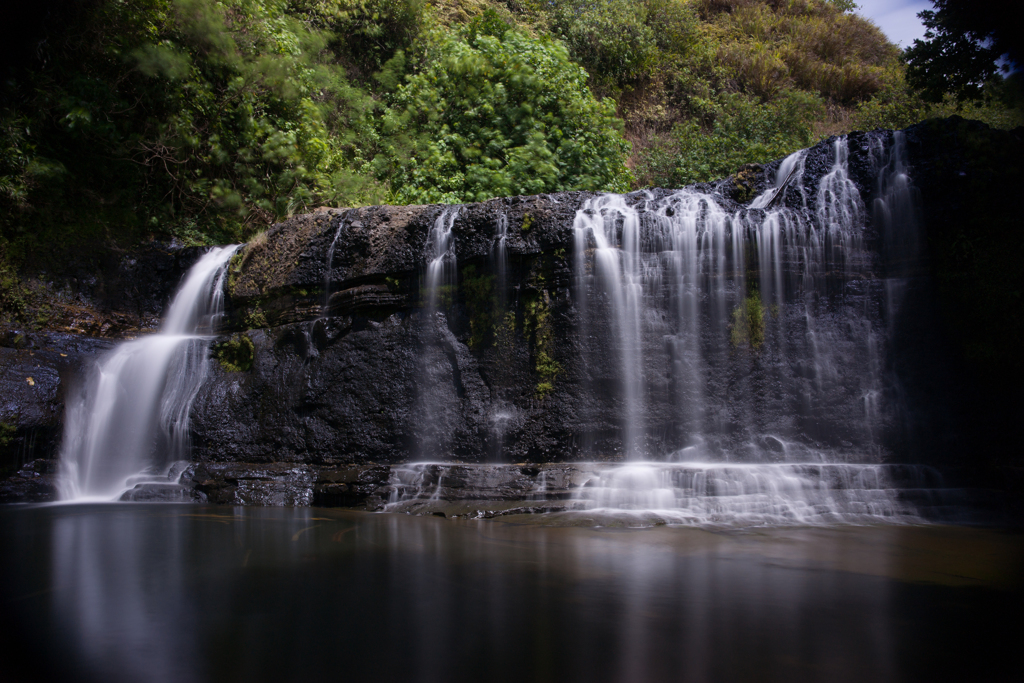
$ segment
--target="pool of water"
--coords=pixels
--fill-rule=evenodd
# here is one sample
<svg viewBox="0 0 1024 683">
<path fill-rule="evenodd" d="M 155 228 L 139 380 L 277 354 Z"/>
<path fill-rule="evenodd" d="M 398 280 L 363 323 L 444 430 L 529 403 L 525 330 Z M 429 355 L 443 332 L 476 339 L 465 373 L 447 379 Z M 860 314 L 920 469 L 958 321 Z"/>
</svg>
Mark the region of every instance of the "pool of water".
<svg viewBox="0 0 1024 683">
<path fill-rule="evenodd" d="M 0 508 L 0 563 L 5 627 L 0 680 L 135 681 L 369 680 L 386 681 L 855 681 L 1021 680 L 1024 535 L 1000 530 L 932 525 L 703 529 L 662 526 L 646 529 L 586 528 L 364 513 L 311 508 L 234 508 L 182 505 L 107 504 Z"/>
</svg>

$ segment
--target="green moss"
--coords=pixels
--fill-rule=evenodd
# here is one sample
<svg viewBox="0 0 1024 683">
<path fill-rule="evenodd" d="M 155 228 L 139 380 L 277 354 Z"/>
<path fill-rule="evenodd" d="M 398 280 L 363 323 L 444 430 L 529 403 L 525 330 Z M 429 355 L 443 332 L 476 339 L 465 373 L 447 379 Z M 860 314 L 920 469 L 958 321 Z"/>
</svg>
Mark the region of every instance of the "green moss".
<svg viewBox="0 0 1024 683">
<path fill-rule="evenodd" d="M 531 339 L 531 351 L 538 382 L 535 388 L 535 398 L 542 399 L 553 390 L 555 379 L 562 369 L 561 365 L 554 359 L 554 335 L 550 317 L 550 298 L 547 291 L 543 290 L 540 294 L 528 300 L 525 305 L 525 332 Z"/>
<path fill-rule="evenodd" d="M 248 311 L 244 319 L 244 324 L 247 329 L 263 328 L 269 326 L 265 315 L 259 304 L 257 304 Z"/>
<path fill-rule="evenodd" d="M 760 348 L 764 341 L 765 329 L 764 312 L 759 292 L 754 291 L 738 306 L 732 311 L 733 322 L 731 328 L 731 341 L 734 347 L 738 347 L 748 345 L 756 351 Z"/>
<path fill-rule="evenodd" d="M 526 234 L 531 229 L 533 220 L 530 214 L 526 213 L 528 214 L 524 214 L 521 225 L 521 231 Z"/>
<path fill-rule="evenodd" d="M 17 430 L 17 426 L 4 422 L 0 422 L 0 449 L 4 449 L 10 444 L 14 437 Z"/>
<path fill-rule="evenodd" d="M 497 295 L 495 288 L 495 278 L 493 274 L 477 274 L 476 266 L 470 265 L 463 270 L 463 277 L 461 286 L 463 297 L 470 319 L 470 338 L 467 345 L 472 349 L 484 348 L 492 342 L 494 329 L 500 317 Z"/>
<path fill-rule="evenodd" d="M 215 346 L 213 350 L 215 356 L 225 371 L 232 372 L 244 372 L 252 369 L 255 352 L 254 344 L 250 338 L 242 334 L 236 334 L 226 341 Z"/>
</svg>

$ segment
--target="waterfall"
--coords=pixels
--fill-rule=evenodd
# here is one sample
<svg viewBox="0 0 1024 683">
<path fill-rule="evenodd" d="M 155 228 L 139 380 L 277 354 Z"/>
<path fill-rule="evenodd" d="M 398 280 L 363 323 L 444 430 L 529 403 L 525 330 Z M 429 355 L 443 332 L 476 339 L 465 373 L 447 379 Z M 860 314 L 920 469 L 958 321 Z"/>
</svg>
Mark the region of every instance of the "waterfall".
<svg viewBox="0 0 1024 683">
<path fill-rule="evenodd" d="M 416 435 L 420 457 L 433 457 L 444 451 L 451 432 L 446 425 L 444 408 L 449 399 L 446 378 L 452 370 L 453 359 L 449 357 L 453 353 L 452 335 L 447 326 L 446 312 L 457 280 L 457 262 L 454 237 L 451 231 L 462 207 L 451 207 L 443 210 L 436 218 L 429 232 L 426 245 L 429 260 L 427 264 L 422 338 L 423 350 L 420 357 L 419 398 L 419 416 Z"/>
<path fill-rule="evenodd" d="M 899 466 L 872 464 L 729 464 L 684 463 L 680 464 L 634 464 L 600 471 L 580 489 L 577 497 L 586 510 L 645 511 L 654 512 L 670 523 L 703 525 L 721 523 L 750 525 L 868 523 L 883 519 L 889 522 L 921 523 L 921 518 L 911 492 L 920 492 L 944 502 L 943 495 L 934 488 L 942 479 L 935 470 L 921 466 Z"/>
<path fill-rule="evenodd" d="M 794 153 L 785 158 L 777 170 L 771 187 L 752 201 L 750 205 L 751 209 L 766 209 L 770 204 L 776 204 L 776 198 L 779 194 L 787 191 L 789 187 L 796 187 L 801 196 L 802 206 L 807 208 L 807 197 L 803 182 L 803 176 L 805 169 L 807 150 L 805 149 Z"/>
<path fill-rule="evenodd" d="M 505 212 L 498 216 L 496 223 L 496 230 L 493 257 L 496 275 L 496 290 L 500 312 L 504 313 L 507 306 L 508 268 L 507 236 L 508 232 L 508 217 Z"/>
<path fill-rule="evenodd" d="M 60 491 L 62 500 L 113 500 L 136 484 L 151 481 L 167 482 L 181 472 L 174 464 L 189 458 L 188 420 L 190 407 L 207 374 L 209 340 L 222 314 L 227 263 L 237 249 L 237 245 L 210 249 L 188 272 L 171 303 L 159 333 L 121 344 L 98 360 L 80 390 L 67 399 L 63 442 L 60 457 Z"/>
<path fill-rule="evenodd" d="M 618 354 L 620 386 L 622 394 L 624 446 L 627 457 L 636 457 L 641 449 L 641 433 L 638 427 L 642 412 L 643 388 L 641 336 L 641 310 L 643 302 L 639 224 L 637 212 L 619 195 L 604 195 L 588 200 L 577 213 L 574 222 L 575 241 L 578 261 L 585 258 L 587 252 L 593 251 L 594 266 L 593 271 L 608 302 Z"/>
<path fill-rule="evenodd" d="M 815 184 L 806 179 L 807 150 L 796 153 L 781 162 L 771 187 L 746 210 L 730 213 L 714 195 L 689 188 L 656 199 L 652 194 L 602 195 L 585 200 L 574 220 L 575 307 L 584 347 L 585 384 L 590 392 L 612 389 L 608 402 L 620 416 L 617 427 L 626 459 L 768 463 L 781 462 L 879 462 L 888 397 L 883 370 L 890 334 L 885 321 L 896 313 L 886 302 L 885 283 L 877 278 L 877 256 L 865 249 L 865 232 L 872 220 L 897 262 L 915 262 L 915 202 L 898 138 L 878 152 L 879 185 L 873 213 L 869 213 L 849 170 L 849 141 L 843 136 L 832 143 L 830 167 Z M 772 202 L 780 191 L 799 198 L 799 202 Z M 586 454 L 605 458 L 612 453 L 591 451 Z"/>
<path fill-rule="evenodd" d="M 321 313 L 321 317 L 327 317 L 329 310 L 329 302 L 331 293 L 330 288 L 332 280 L 334 255 L 338 240 L 346 226 L 346 221 L 344 217 L 340 221 L 326 255 L 325 264 L 324 297 Z"/>
</svg>

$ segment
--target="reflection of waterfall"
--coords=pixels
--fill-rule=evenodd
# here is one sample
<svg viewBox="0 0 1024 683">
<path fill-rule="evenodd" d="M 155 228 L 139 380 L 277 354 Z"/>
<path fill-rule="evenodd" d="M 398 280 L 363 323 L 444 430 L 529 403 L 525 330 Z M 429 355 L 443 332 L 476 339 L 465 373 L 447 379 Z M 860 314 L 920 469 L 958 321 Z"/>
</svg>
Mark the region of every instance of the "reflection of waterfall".
<svg viewBox="0 0 1024 683">
<path fill-rule="evenodd" d="M 589 528 L 542 528 L 520 524 L 464 524 L 400 515 L 364 515 L 293 508 L 3 509 L 5 612 L 14 624 L 4 677 L 25 667 L 25 680 L 176 681 L 336 679 L 341 661 L 347 678 L 398 681 L 785 681 L 1012 680 L 1019 671 L 1010 625 L 1019 607 L 1015 567 L 1020 545 L 1010 535 L 975 529 L 878 525 L 842 529 L 788 528 L 737 534 L 658 528 L 639 533 L 615 533 Z"/>
<path fill-rule="evenodd" d="M 686 459 L 764 462 L 878 461 L 891 406 L 883 372 L 895 307 L 886 303 L 886 288 L 878 278 L 878 255 L 865 248 L 864 234 L 872 220 L 897 261 L 916 264 L 915 208 L 898 137 L 878 153 L 879 185 L 873 216 L 868 213 L 848 167 L 849 143 L 845 137 L 833 142 L 830 168 L 808 188 L 805 150 L 781 161 L 772 187 L 747 209 L 729 214 L 715 195 L 688 188 L 657 199 L 652 195 L 603 195 L 586 200 L 575 217 L 575 305 L 583 340 L 584 388 L 618 414 L 618 435 L 628 459 L 687 453 Z M 798 453 L 777 448 L 778 440 L 805 445 Z M 788 193 L 789 201 L 771 201 L 778 192 Z"/>
<path fill-rule="evenodd" d="M 191 268 L 175 296 L 159 333 L 120 345 L 99 361 L 79 393 L 68 398 L 61 461 L 60 491 L 63 499 L 112 499 L 136 483 L 149 480 L 166 482 L 173 463 L 189 458 L 188 416 L 191 405 L 205 378 L 207 369 L 209 338 L 222 314 L 226 266 L 237 247 L 212 248 Z"/>
</svg>

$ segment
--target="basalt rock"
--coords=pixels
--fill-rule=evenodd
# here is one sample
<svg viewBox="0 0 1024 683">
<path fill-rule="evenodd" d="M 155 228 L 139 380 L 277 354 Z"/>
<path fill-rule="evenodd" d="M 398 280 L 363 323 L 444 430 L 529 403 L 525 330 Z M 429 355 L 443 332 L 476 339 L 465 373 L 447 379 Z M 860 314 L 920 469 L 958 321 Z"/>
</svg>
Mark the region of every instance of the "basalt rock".
<svg viewBox="0 0 1024 683">
<path fill-rule="evenodd" d="M 431 257 L 429 231 L 448 206 L 422 206 L 325 209 L 278 224 L 238 256 L 231 275 L 228 329 L 245 331 L 255 347 L 253 370 L 239 374 L 217 367 L 196 401 L 192 419 L 194 458 L 209 462 L 300 463 L 316 466 L 456 458 L 465 462 L 510 461 L 547 462 L 622 458 L 621 413 L 613 353 L 581 333 L 581 313 L 574 297 L 573 224 L 577 209 L 593 194 L 566 193 L 501 199 L 460 207 L 453 229 L 458 276 L 437 314 L 424 308 L 423 271 Z M 721 373 L 715 393 L 758 392 L 766 433 L 793 428 L 778 419 L 796 410 L 772 394 L 771 373 L 788 371 L 768 351 L 753 358 L 753 367 Z M 648 372 L 647 451 L 665 453 L 688 445 L 676 423 L 678 408 L 663 370 L 651 366 Z M 798 424 L 806 442 L 849 447 L 860 422 L 847 406 L 837 404 Z M 745 210 L 734 198 L 738 181 L 745 197 L 765 190 L 778 164 L 743 168 L 742 175 L 696 189 L 713 194 L 721 207 L 732 214 Z M 880 134 L 850 134 L 848 173 L 869 202 L 877 182 L 873 144 Z M 506 220 L 508 310 L 503 320 L 494 315 L 499 296 L 493 289 L 496 224 Z M 802 178 L 810 195 L 835 162 L 831 140 L 808 151 Z M 847 291 L 867 304 L 878 296 L 869 263 L 860 282 L 854 278 Z M 769 459 L 782 456 L 782 442 L 768 436 L 753 444 Z M 628 194 L 627 202 L 637 206 L 669 196 L 667 189 Z M 725 404 L 718 409 L 726 420 L 736 419 L 737 410 Z M 800 193 L 788 192 L 782 200 L 799 209 Z M 443 435 L 441 448 L 430 436 Z M 655 345 L 649 356 L 664 354 Z"/>
<path fill-rule="evenodd" d="M 622 459 L 623 402 L 615 374 L 616 357 L 605 342 L 612 324 L 582 325 L 573 225 L 577 210 L 594 194 L 574 192 L 498 199 L 459 207 L 453 227 L 456 277 L 439 291 L 436 311 L 426 306 L 425 272 L 432 255 L 430 231 L 448 206 L 326 208 L 279 223 L 238 253 L 229 268 L 227 313 L 219 343 L 243 335 L 252 343 L 252 369 L 236 371 L 211 359 L 211 372 L 190 413 L 193 464 L 181 481 L 214 503 L 381 506 L 393 485 L 391 467 L 412 460 L 555 463 Z M 1020 274 L 1004 261 L 978 260 L 979 248 L 995 254 L 993 227 L 1004 232 L 1020 227 L 1013 199 L 1019 190 L 1024 131 L 998 131 L 953 118 L 912 127 L 904 133 L 911 176 L 920 196 L 927 239 L 919 268 L 906 274 L 901 317 L 889 327 L 894 353 L 880 373 L 894 380 L 902 412 L 881 421 L 879 460 L 953 462 L 963 466 L 1000 450 L 996 442 L 974 438 L 993 424 L 964 415 L 1008 415 L 1021 405 L 1019 396 L 999 407 L 972 378 L 965 348 L 977 349 L 1004 316 L 1006 327 L 984 353 L 1004 354 L 1019 337 L 1020 302 L 1011 298 Z M 111 344 L 85 335 L 121 336 L 152 328 L 197 251 L 150 245 L 135 255 L 121 255 L 115 272 L 77 286 L 95 320 L 67 328 L 84 334 L 35 336 L 7 327 L 0 338 L 0 421 L 16 426 L 3 460 L 10 473 L 32 459 L 55 456 L 64 392 L 93 358 Z M 769 339 L 760 350 L 725 347 L 711 364 L 707 404 L 725 441 L 744 444 L 764 462 L 783 461 L 790 442 L 776 435 L 791 433 L 802 443 L 841 454 L 856 450 L 861 417 L 852 389 L 813 406 L 780 389 L 779 376 L 814 384 L 818 370 L 806 359 L 780 353 L 780 339 Z M 645 365 L 645 450 L 652 453 L 684 452 L 693 446 L 678 418 L 680 389 L 663 366 Z M 840 288 L 826 295 L 858 308 L 881 327 L 887 259 L 885 240 L 869 217 L 862 237 L 871 256 L 854 265 Z M 697 186 L 730 215 L 744 214 L 749 200 L 769 187 L 781 162 L 745 167 L 722 182 Z M 892 139 L 888 132 L 850 134 L 848 173 L 870 213 L 878 191 L 878 142 Z M 802 178 L 804 194 L 790 189 L 779 201 L 795 211 L 833 166 L 834 146 L 830 139 L 807 151 Z M 507 292 L 496 291 L 496 225 L 506 221 Z M 773 312 L 766 300 L 764 311 L 804 334 L 788 342 L 790 350 L 809 344 L 798 307 Z M 971 317 L 970 288 L 1003 295 L 1003 310 L 979 304 L 988 317 Z M 671 356 L 661 335 L 643 340 L 645 357 L 686 364 L 686 355 Z M 655 188 L 624 197 L 633 208 L 652 205 L 672 192 Z M 837 307 L 822 317 L 829 330 L 843 330 Z M 972 331 L 950 335 L 959 315 L 969 316 Z M 745 421 L 759 430 L 749 439 L 733 426 Z M 1009 379 L 1022 377 L 1017 359 L 1007 363 Z M 745 277 L 755 283 L 760 276 L 750 256 Z M 984 267 L 996 262 L 999 277 L 986 279 Z M 655 330 L 666 323 L 651 318 L 644 324 Z M 168 490 L 139 496 L 176 495 Z"/>
</svg>

